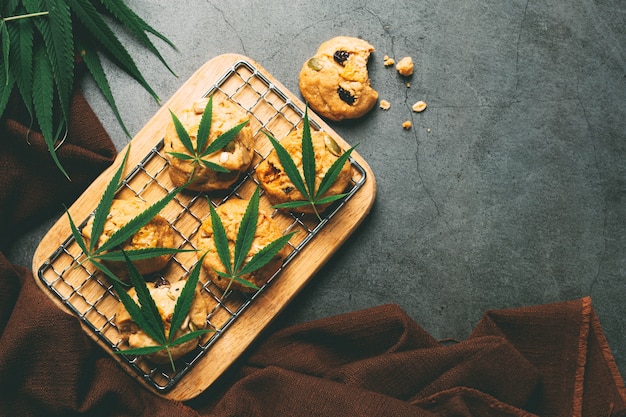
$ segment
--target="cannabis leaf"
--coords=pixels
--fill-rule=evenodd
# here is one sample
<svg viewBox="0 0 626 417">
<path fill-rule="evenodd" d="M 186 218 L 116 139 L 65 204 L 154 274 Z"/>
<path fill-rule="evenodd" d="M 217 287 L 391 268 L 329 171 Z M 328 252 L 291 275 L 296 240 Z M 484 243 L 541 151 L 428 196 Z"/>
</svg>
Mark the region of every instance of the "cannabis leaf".
<svg viewBox="0 0 626 417">
<path fill-rule="evenodd" d="M 302 176 L 291 156 L 285 148 L 272 136 L 268 133 L 264 132 L 271 142 L 282 166 L 290 180 L 306 200 L 294 201 L 279 204 L 272 206 L 275 208 L 294 208 L 301 207 L 305 205 L 311 205 L 316 216 L 321 221 L 317 206 L 326 204 L 337 200 L 344 197 L 347 193 L 325 196 L 324 195 L 335 181 L 354 148 L 352 147 L 340 155 L 334 162 L 325 174 L 316 190 L 316 161 L 311 137 L 310 124 L 308 116 L 308 107 L 306 107 L 303 121 L 302 146 L 302 168 L 304 179 Z"/>
<path fill-rule="evenodd" d="M 248 204 L 246 210 L 239 226 L 232 260 L 227 236 L 221 219 L 209 201 L 211 222 L 213 231 L 213 236 L 217 253 L 226 271 L 214 271 L 219 275 L 230 280 L 225 292 L 229 289 L 233 280 L 247 287 L 257 290 L 260 288 L 242 277 L 259 269 L 268 264 L 290 239 L 296 233 L 294 232 L 284 235 L 265 246 L 251 258 L 248 262 L 244 262 L 252 245 L 257 226 L 259 207 L 259 190 L 257 186 Z"/>
<path fill-rule="evenodd" d="M 156 345 L 138 348 L 133 348 L 117 351 L 118 354 L 139 355 L 151 354 L 166 349 L 173 371 L 176 371 L 171 351 L 172 347 L 194 339 L 206 333 L 214 331 L 210 329 L 201 329 L 192 331 L 177 338 L 175 336 L 189 312 L 195 295 L 195 289 L 198 282 L 202 263 L 202 257 L 193 269 L 177 299 L 170 323 L 170 328 L 167 334 L 159 311 L 142 276 L 136 268 L 129 257 L 125 255 L 125 259 L 129 269 L 131 282 L 135 289 L 139 304 L 137 304 L 121 285 L 117 281 L 113 281 L 114 288 L 132 320 L 150 337 L 155 341 Z"/>
<path fill-rule="evenodd" d="M 206 157 L 221 149 L 231 142 L 242 129 L 247 125 L 248 121 L 243 122 L 224 132 L 209 144 L 208 143 L 212 122 L 212 115 L 213 97 L 211 96 L 206 104 L 198 129 L 196 136 L 196 148 L 194 145 L 189 134 L 177 116 L 171 110 L 170 112 L 177 134 L 183 145 L 189 153 L 171 152 L 167 152 L 172 156 L 185 161 L 191 161 L 195 169 L 198 166 L 203 165 L 208 168 L 220 172 L 231 172 L 220 165 L 204 159 Z M 193 177 L 193 170 L 190 176 Z"/>
<path fill-rule="evenodd" d="M 81 233 L 71 217 L 70 213 L 66 210 L 72 234 L 76 242 L 82 250 L 84 257 L 113 281 L 125 285 L 102 261 L 124 261 L 127 257 L 134 261 L 188 251 L 174 248 L 149 248 L 134 250 L 123 251 L 118 247 L 131 237 L 158 214 L 185 186 L 174 189 L 161 199 L 151 205 L 110 236 L 100 247 L 95 247 L 104 229 L 104 226 L 117 190 L 120 186 L 121 177 L 131 148 L 128 147 L 121 164 L 110 180 L 95 210 L 89 245 L 87 245 Z"/>
<path fill-rule="evenodd" d="M 56 153 L 67 132 L 71 98 L 75 83 L 75 69 L 76 57 L 80 57 L 127 135 L 131 136 L 124 124 L 112 94 L 100 60 L 101 55 L 105 56 L 115 65 L 131 76 L 158 102 L 158 96 L 145 79 L 126 49 L 112 30 L 110 25 L 126 29 L 173 73 L 147 35 L 154 35 L 172 47 L 172 43 L 144 21 L 121 0 L 7 0 L 0 3 L 0 43 L 2 50 L 2 59 L 0 63 L 0 118 L 4 113 L 10 98 L 16 93 L 43 136 L 52 158 L 62 173 L 69 178 Z"/>
</svg>

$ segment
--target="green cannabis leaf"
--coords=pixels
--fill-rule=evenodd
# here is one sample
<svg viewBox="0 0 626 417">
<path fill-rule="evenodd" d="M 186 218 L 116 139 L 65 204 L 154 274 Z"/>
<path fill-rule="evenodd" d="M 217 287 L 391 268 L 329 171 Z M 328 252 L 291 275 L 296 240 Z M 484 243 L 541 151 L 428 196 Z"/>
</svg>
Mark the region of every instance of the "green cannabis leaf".
<svg viewBox="0 0 626 417">
<path fill-rule="evenodd" d="M 131 261 L 130 257 L 126 256 L 126 262 L 129 269 L 131 282 L 136 290 L 138 305 L 116 280 L 113 284 L 114 288 L 133 321 L 150 337 L 155 341 L 156 345 L 139 348 L 133 348 L 117 351 L 118 354 L 139 355 L 151 354 L 166 349 L 174 373 L 176 369 L 171 352 L 172 347 L 194 339 L 206 333 L 214 331 L 210 329 L 201 329 L 188 332 L 177 338 L 175 336 L 189 312 L 195 295 L 195 289 L 198 282 L 202 263 L 202 258 L 195 266 L 185 284 L 176 302 L 173 314 L 171 319 L 169 332 L 165 331 L 164 325 L 157 307 L 142 276 Z"/>
<path fill-rule="evenodd" d="M 158 58 L 172 74 L 172 71 L 147 35 L 151 34 L 173 47 L 171 42 L 144 21 L 121 0 L 5 0 L 0 6 L 0 41 L 3 58 L 0 62 L 0 118 L 4 113 L 10 98 L 15 94 L 23 103 L 34 124 L 39 128 L 53 160 L 64 175 L 70 178 L 55 153 L 66 135 L 72 95 L 75 83 L 76 57 L 80 57 L 108 103 L 126 134 L 130 137 L 119 112 L 99 57 L 105 56 L 135 80 L 158 102 L 159 98 L 140 72 L 131 56 L 110 27 L 116 25 L 128 30 L 132 36 Z"/>
<path fill-rule="evenodd" d="M 170 111 L 171 116 L 178 136 L 181 141 L 189 153 L 171 152 L 167 152 L 172 156 L 185 161 L 189 161 L 196 167 L 202 165 L 215 171 L 228 173 L 230 171 L 220 165 L 204 159 L 206 157 L 223 148 L 234 139 L 239 132 L 247 125 L 248 121 L 243 122 L 224 132 L 209 144 L 208 143 L 212 122 L 213 97 L 211 96 L 206 105 L 198 128 L 195 147 L 190 136 L 179 119 L 174 113 Z M 193 170 L 190 176 L 193 177 Z"/>
<path fill-rule="evenodd" d="M 184 186 L 174 189 L 161 199 L 151 205 L 110 236 L 100 247 L 95 247 L 104 229 L 104 226 L 117 190 L 121 184 L 121 178 L 130 150 L 129 146 L 121 164 L 110 180 L 94 213 L 94 218 L 89 245 L 87 245 L 81 233 L 71 217 L 70 213 L 66 210 L 72 234 L 76 242 L 81 249 L 85 258 L 115 282 L 127 286 L 101 261 L 124 261 L 126 257 L 134 261 L 188 251 L 174 248 L 148 248 L 123 252 L 119 246 L 132 236 L 151 220 L 182 190 Z"/>
<path fill-rule="evenodd" d="M 285 148 L 272 136 L 268 133 L 264 132 L 271 142 L 275 150 L 280 162 L 289 178 L 294 185 L 307 200 L 293 201 L 279 204 L 272 206 L 275 208 L 294 208 L 301 207 L 305 205 L 311 205 L 317 218 L 321 221 L 317 206 L 329 203 L 344 197 L 345 193 L 327 196 L 323 196 L 335 181 L 344 165 L 349 158 L 354 148 L 354 146 L 342 153 L 325 174 L 316 190 L 316 161 L 311 137 L 310 124 L 308 116 L 308 106 L 306 107 L 303 122 L 302 145 L 302 160 L 304 179 L 302 176 L 291 156 Z"/>
<path fill-rule="evenodd" d="M 252 245 L 257 226 L 259 207 L 259 188 L 257 187 L 252 196 L 239 226 L 232 259 L 227 236 L 221 219 L 209 201 L 211 220 L 216 251 L 226 271 L 214 271 L 219 275 L 230 280 L 229 284 L 224 293 L 228 291 L 233 280 L 247 287 L 259 290 L 257 286 L 242 277 L 267 265 L 296 232 L 284 235 L 265 246 L 246 263 L 245 260 Z"/>
</svg>

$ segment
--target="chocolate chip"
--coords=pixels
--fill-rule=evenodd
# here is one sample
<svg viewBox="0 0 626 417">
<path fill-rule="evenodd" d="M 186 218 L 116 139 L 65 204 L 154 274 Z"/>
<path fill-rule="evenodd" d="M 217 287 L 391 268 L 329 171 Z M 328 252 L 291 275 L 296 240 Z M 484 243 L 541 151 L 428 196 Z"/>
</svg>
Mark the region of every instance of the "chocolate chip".
<svg viewBox="0 0 626 417">
<path fill-rule="evenodd" d="M 339 50 L 334 53 L 333 57 L 336 62 L 342 65 L 344 65 L 345 61 L 349 58 L 350 54 L 349 52 L 341 50 Z"/>
<path fill-rule="evenodd" d="M 280 174 L 282 171 L 273 164 L 270 162 L 268 162 L 269 166 L 269 169 L 272 175 L 276 176 Z"/>
<path fill-rule="evenodd" d="M 353 105 L 356 100 L 356 99 L 351 93 L 339 86 L 337 89 L 337 92 L 342 101 L 350 105 Z"/>
<path fill-rule="evenodd" d="M 168 280 L 163 277 L 159 277 L 156 281 L 155 279 L 154 286 L 155 288 L 159 288 L 161 286 L 170 286 L 170 284 Z"/>
</svg>

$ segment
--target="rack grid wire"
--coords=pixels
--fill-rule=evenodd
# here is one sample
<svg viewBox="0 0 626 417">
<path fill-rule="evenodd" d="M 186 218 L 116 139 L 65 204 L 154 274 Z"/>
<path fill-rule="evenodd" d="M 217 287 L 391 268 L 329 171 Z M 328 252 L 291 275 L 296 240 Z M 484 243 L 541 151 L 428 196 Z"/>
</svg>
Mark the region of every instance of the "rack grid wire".
<svg viewBox="0 0 626 417">
<path fill-rule="evenodd" d="M 177 362 L 175 371 L 168 365 L 156 365 L 139 356 L 126 355 L 119 352 L 124 349 L 115 321 L 115 313 L 120 301 L 108 280 L 91 265 L 82 261 L 82 251 L 71 235 L 60 245 L 38 269 L 38 277 L 53 294 L 80 319 L 82 324 L 95 334 L 102 343 L 118 354 L 140 378 L 159 392 L 166 392 L 173 387 L 245 311 L 247 307 L 279 277 L 281 271 L 294 257 L 299 255 L 305 247 L 360 188 L 366 180 L 366 171 L 351 157 L 352 179 L 345 196 L 321 213 L 321 220 L 312 215 L 279 212 L 271 208 L 261 192 L 261 208 L 268 209 L 285 234 L 293 231 L 297 232 L 289 242 L 290 252 L 277 272 L 257 291 L 249 294 L 233 291 L 225 293 L 209 280 L 201 280 L 203 295 L 214 304 L 207 317 L 207 326 L 213 330 L 200 340 L 196 349 Z M 247 61 L 237 61 L 201 98 L 211 95 L 231 100 L 248 112 L 255 141 L 255 154 L 251 168 L 228 192 L 217 195 L 185 191 L 178 194 L 161 213 L 170 224 L 176 235 L 178 248 L 195 250 L 194 237 L 200 226 L 209 213 L 209 203 L 215 207 L 232 198 L 248 198 L 259 185 L 254 175 L 255 170 L 272 149 L 263 131 L 269 132 L 276 138 L 282 138 L 302 122 L 304 111 L 296 106 L 279 88 Z M 146 201 L 155 201 L 174 189 L 167 172 L 168 161 L 163 152 L 163 138 L 127 175 L 116 193 L 116 198 L 138 197 Z M 182 252 L 175 255 L 164 269 L 145 278 L 149 280 L 166 279 L 170 282 L 187 277 L 197 261 L 197 255 L 192 252 Z M 320 130 L 320 126 L 311 119 L 311 129 Z M 80 224 L 79 229 L 86 225 L 89 217 Z"/>
</svg>

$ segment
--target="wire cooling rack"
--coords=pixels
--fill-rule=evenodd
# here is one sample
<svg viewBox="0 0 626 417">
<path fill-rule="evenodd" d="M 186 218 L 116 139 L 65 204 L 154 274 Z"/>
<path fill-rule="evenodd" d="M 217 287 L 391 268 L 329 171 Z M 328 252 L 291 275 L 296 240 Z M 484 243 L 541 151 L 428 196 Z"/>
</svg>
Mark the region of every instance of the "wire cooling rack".
<svg viewBox="0 0 626 417">
<path fill-rule="evenodd" d="M 207 327 L 213 330 L 200 341 L 196 349 L 176 363 L 176 370 L 172 370 L 170 365 L 156 365 L 139 356 L 126 355 L 118 352 L 124 350 L 115 321 L 115 313 L 120 301 L 107 279 L 88 263 L 81 263 L 82 251 L 71 235 L 58 247 L 40 267 L 37 274 L 44 286 L 79 318 L 84 326 L 96 335 L 103 344 L 118 353 L 139 378 L 159 392 L 168 392 L 210 350 L 212 346 L 246 310 L 280 275 L 283 268 L 292 261 L 350 199 L 366 181 L 366 170 L 351 158 L 352 179 L 345 196 L 324 211 L 321 220 L 311 215 L 279 212 L 270 208 L 262 193 L 261 207 L 269 211 L 285 233 L 297 232 L 289 242 L 290 252 L 279 269 L 261 289 L 249 295 L 232 291 L 226 293 L 206 279 L 202 280 L 203 295 L 213 306 L 207 316 Z M 304 114 L 282 91 L 248 61 L 242 60 L 235 63 L 204 95 L 230 100 L 242 107 L 249 115 L 255 141 L 255 154 L 251 168 L 228 192 L 218 195 L 184 192 L 178 194 L 161 213 L 175 231 L 178 248 L 195 250 L 194 237 L 204 219 L 209 216 L 209 204 L 216 206 L 232 198 L 248 198 L 258 185 L 253 172 L 272 149 L 263 132 L 267 131 L 279 139 L 298 127 Z M 115 198 L 126 198 L 134 196 L 147 201 L 156 201 L 174 188 L 167 172 L 169 163 L 162 151 L 163 139 L 126 175 Z M 163 270 L 146 278 L 150 280 L 166 279 L 171 282 L 186 278 L 197 261 L 197 254 L 189 252 L 176 254 Z M 320 130 L 320 126 L 311 120 L 311 129 Z M 87 223 L 88 217 L 79 225 L 80 229 Z"/>
</svg>

